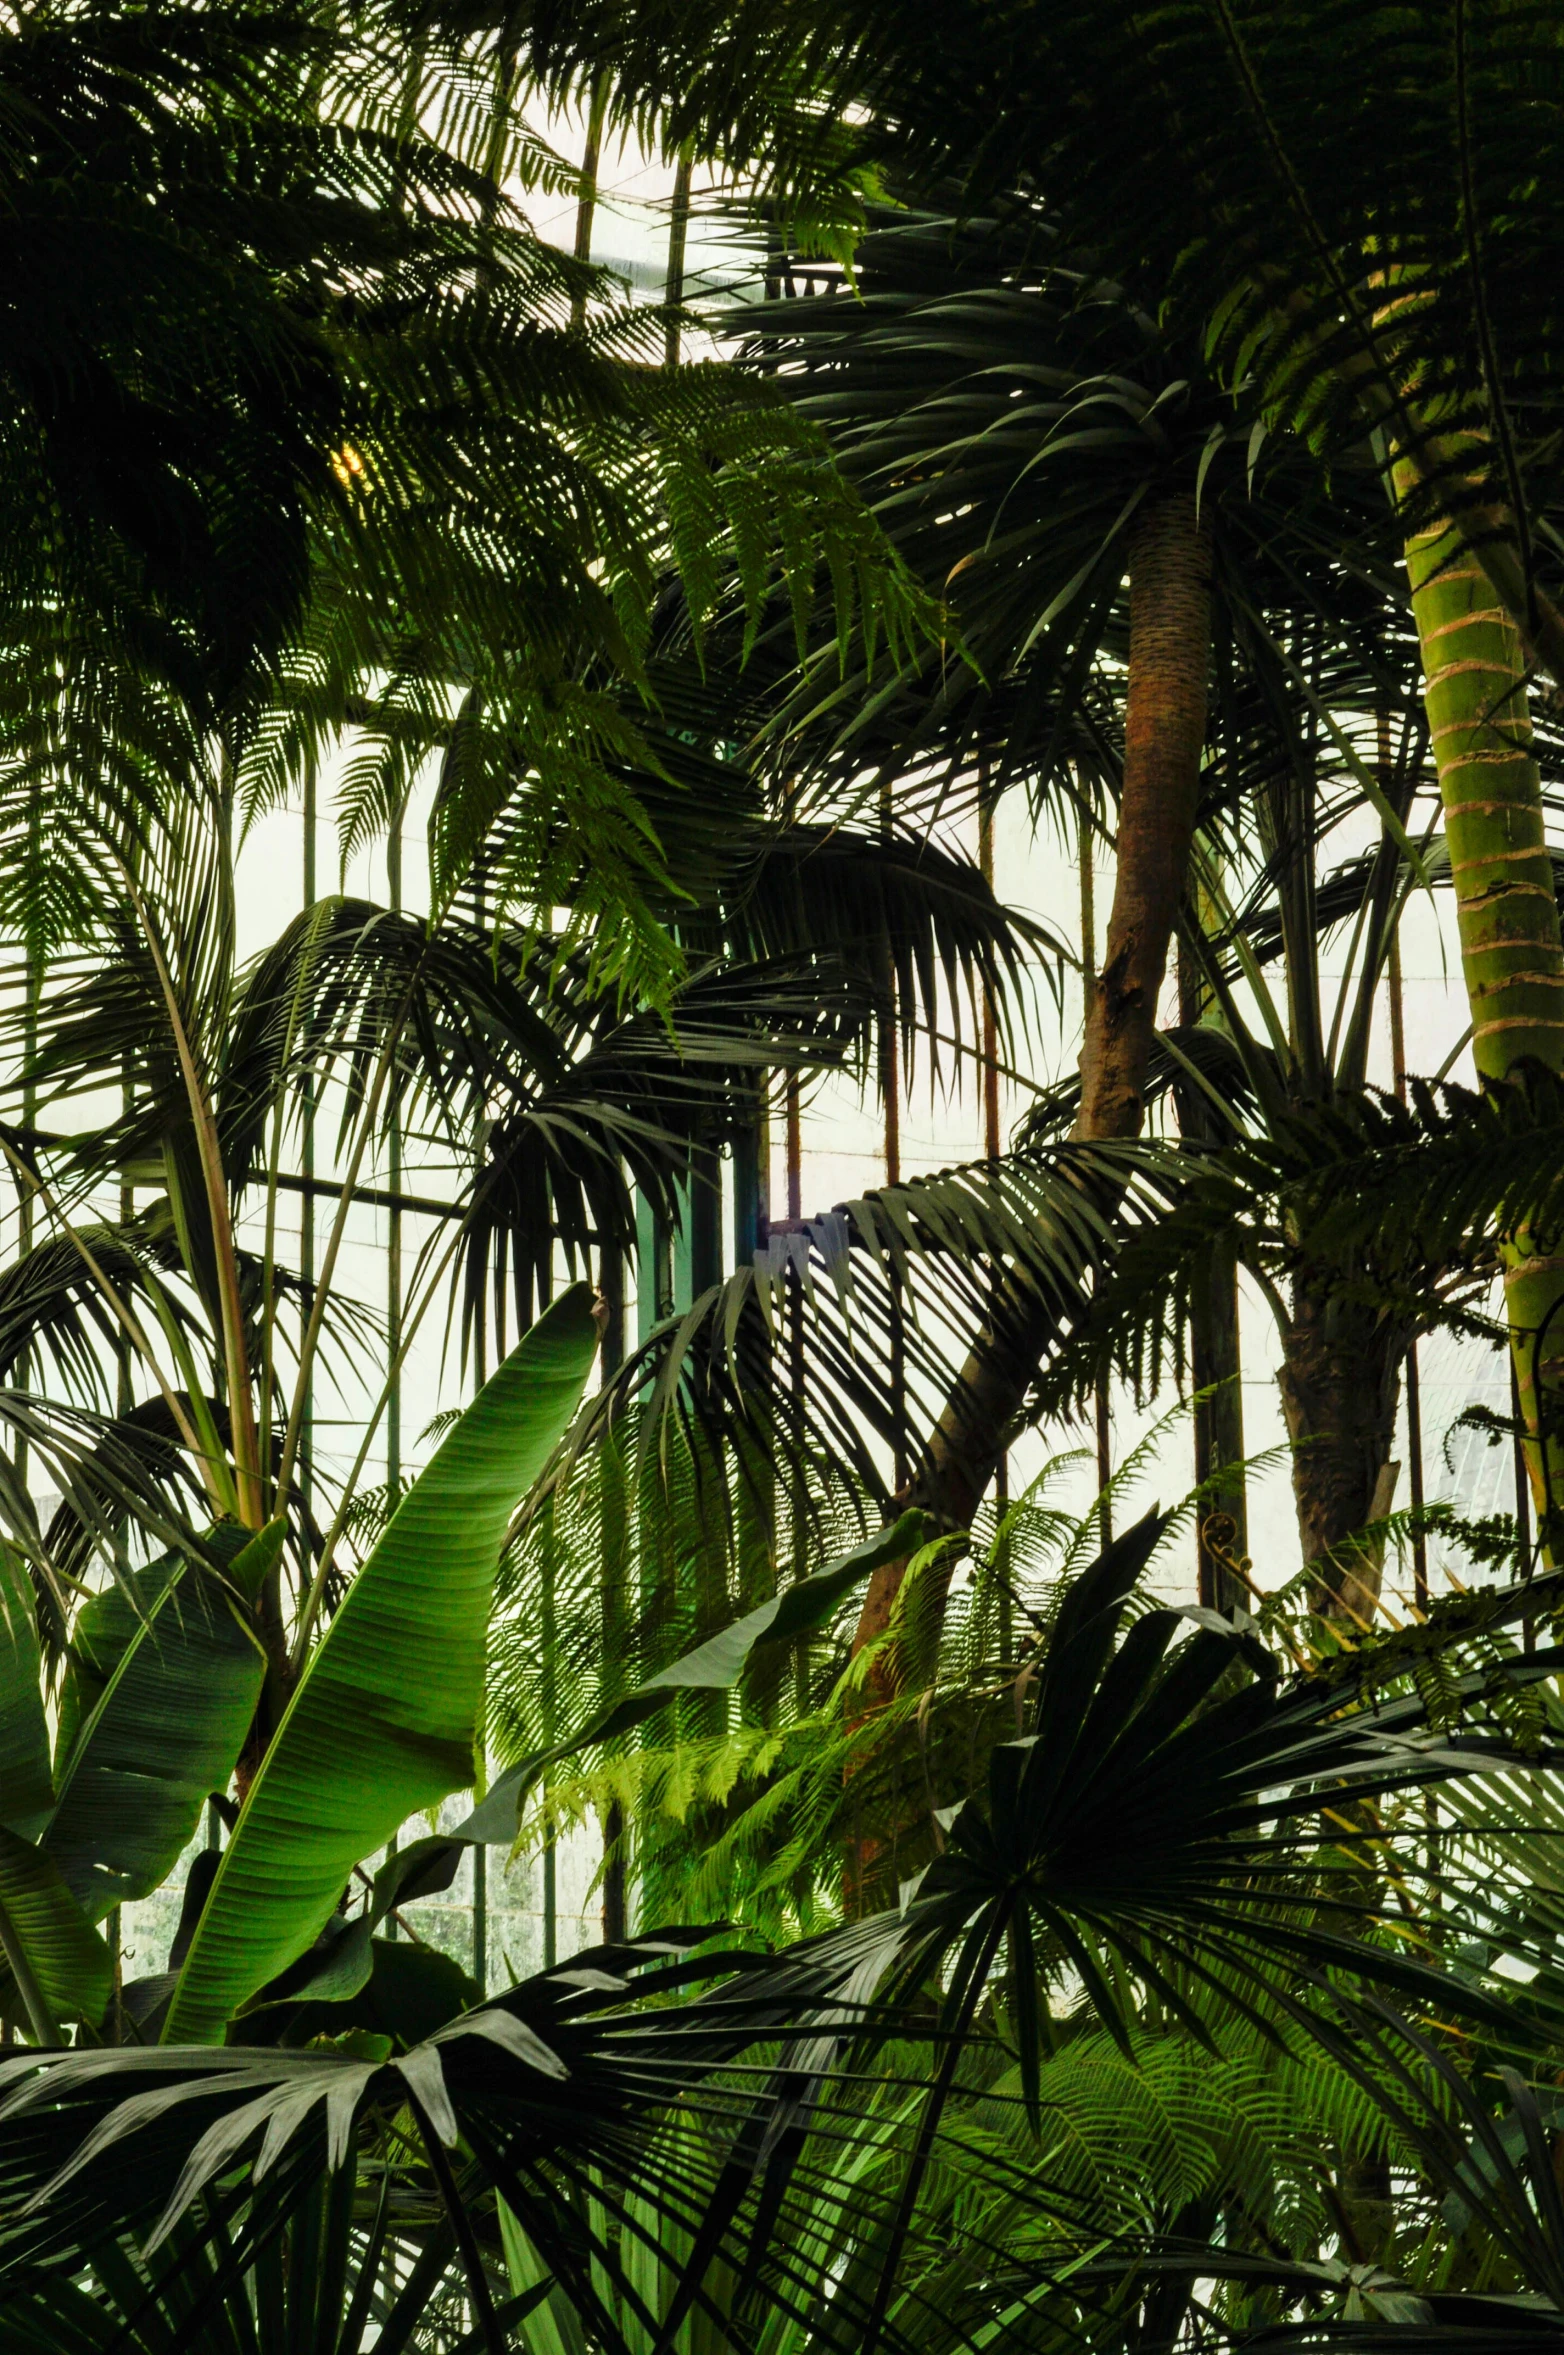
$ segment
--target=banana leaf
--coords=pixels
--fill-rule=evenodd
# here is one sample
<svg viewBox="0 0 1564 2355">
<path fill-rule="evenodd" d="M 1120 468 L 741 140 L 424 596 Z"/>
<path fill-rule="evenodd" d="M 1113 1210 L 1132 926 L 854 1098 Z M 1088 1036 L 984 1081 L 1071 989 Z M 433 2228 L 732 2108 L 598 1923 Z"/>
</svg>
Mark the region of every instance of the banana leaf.
<svg viewBox="0 0 1564 2355">
<path fill-rule="evenodd" d="M 581 1284 L 564 1293 L 531 1330 L 454 1427 L 399 1506 L 318 1645 L 252 1785 L 183 1968 L 164 2030 L 165 2044 L 220 2042 L 232 2013 L 308 1949 L 335 1908 L 352 1867 L 386 1842 L 409 1816 L 472 1782 L 472 1748 L 494 1574 L 508 1521 L 545 1466 L 579 1404 L 597 1344 L 590 1292 Z"/>
<path fill-rule="evenodd" d="M 0 1545 L 0 1823 L 23 1839 L 35 1837 L 46 1821 L 54 1803 L 48 1731 L 41 1689 L 39 1649 L 35 1612 L 25 1573 L 9 1548 Z"/>
<path fill-rule="evenodd" d="M 18 2001 L 38 2044 L 59 2044 L 61 2017 L 80 2017 L 96 2024 L 108 2005 L 112 1984 L 109 1952 L 66 1887 L 57 1867 L 39 1849 L 0 1828 L 0 1934 L 10 1985 L 0 1984 L 0 2002 L 8 2012 Z"/>
<path fill-rule="evenodd" d="M 265 1672 L 264 1653 L 224 1580 L 197 1559 L 170 1555 L 140 1571 L 129 1571 L 83 1607 L 74 1630 L 71 1668 L 62 1693 L 58 1804 L 41 1843 L 91 1920 L 100 1920 L 121 1902 L 138 1899 L 161 1885 L 194 1832 L 208 1793 L 225 1789 L 252 1721 Z M 240 1594 L 246 1593 L 254 1566 L 275 1560 L 284 1530 L 280 1521 L 239 1547 L 242 1532 L 224 1528 L 212 1533 L 218 1550 L 233 1553 L 230 1573 Z"/>
</svg>

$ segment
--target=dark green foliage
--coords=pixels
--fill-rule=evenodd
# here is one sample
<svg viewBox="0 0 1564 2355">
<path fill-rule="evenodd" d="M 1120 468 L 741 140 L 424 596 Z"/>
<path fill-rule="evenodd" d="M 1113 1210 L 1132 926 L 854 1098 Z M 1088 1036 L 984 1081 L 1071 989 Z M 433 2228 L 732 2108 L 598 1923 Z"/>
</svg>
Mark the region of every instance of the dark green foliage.
<svg viewBox="0 0 1564 2355">
<path fill-rule="evenodd" d="M 1083 1395 L 1109 1358 L 1143 1392 L 1154 1386 L 1160 1368 L 1180 1359 L 1189 1294 L 1216 1242 L 1234 1238 L 1243 1262 L 1274 1281 L 1304 1262 L 1325 1271 L 1341 1294 L 1423 1326 L 1444 1322 L 1492 1335 L 1474 1292 L 1493 1275 L 1500 1239 L 1530 1231 L 1544 1249 L 1559 1217 L 1561 1109 L 1555 1080 L 1541 1072 L 1510 1085 L 1491 1084 L 1481 1092 L 1414 1081 L 1406 1105 L 1374 1090 L 1324 1106 L 1299 1107 L 1194 1158 L 1181 1200 L 1167 1217 L 1127 1239 L 1083 1326 L 1045 1382 L 1048 1396 Z"/>
<path fill-rule="evenodd" d="M 224 1789 L 252 1721 L 266 1662 L 234 1606 L 235 1590 L 202 1562 L 166 1557 L 94 1597 L 75 1617 L 69 1665 L 60 1690 L 55 1771 L 56 1804 L 42 1843 L 92 1921 L 163 1884 L 197 1826 L 209 1791 Z M 225 1562 L 240 1553 L 239 1531 L 218 1529 L 212 1549 Z"/>
<path fill-rule="evenodd" d="M 1085 5 L 846 10 L 829 0 L 770 6 L 597 0 L 563 20 L 550 9 L 504 20 L 548 85 L 569 89 L 611 56 L 617 107 L 770 170 L 783 201 L 844 182 L 844 163 L 890 163 L 907 184 L 926 192 L 955 177 L 970 204 L 1025 184 L 1040 187 L 1103 267 L 1211 349 L 1225 376 L 1252 382 L 1264 418 L 1333 453 L 1383 426 L 1442 473 L 1436 433 L 1472 427 L 1488 438 L 1487 479 L 1456 494 L 1509 507 L 1502 537 L 1520 598 L 1530 561 L 1546 562 L 1543 533 L 1526 527 L 1551 490 L 1549 400 L 1556 400 L 1561 346 L 1555 300 L 1558 223 L 1549 195 L 1557 28 L 1546 10 L 1525 4 L 1451 17 L 1320 1 L 1303 9 L 1182 0 L 1148 20 L 1127 7 Z M 481 1 L 416 12 L 428 23 L 474 31 L 495 21 Z M 1379 292 L 1391 279 L 1415 298 L 1387 306 Z"/>
<path fill-rule="evenodd" d="M 508 12 L 458 0 L 377 19 L 43 16 L 0 43 L 14 331 L 0 373 L 10 512 L 0 915 L 21 939 L 7 1159 L 39 1239 L 0 1279 L 5 1607 L 0 2003 L 33 2036 L 0 2107 L 0 2308 L 17 2347 L 188 2355 L 714 2355 L 1074 2355 L 1286 2342 L 1485 2346 L 1559 2335 L 1559 1582 L 1507 1526 L 1415 1516 L 1521 1574 L 1383 1631 L 1315 1617 L 1282 1562 L 1254 1618 L 1157 1600 L 1158 1514 L 1105 1547 L 1035 1493 L 971 1531 L 892 1521 L 948 1416 L 962 1360 L 1041 1320 L 1041 1360 L 987 1440 L 1121 1372 L 1149 1391 L 1173 1371 L 1216 1254 L 1249 1267 L 1290 1332 L 1316 1307 L 1401 1349 L 1438 1319 L 1477 1333 L 1499 1243 L 1557 1244 L 1560 1102 L 1545 1073 L 1478 1095 L 1416 1082 L 1401 1106 L 1366 1085 L 1377 991 L 1409 891 L 1447 879 L 1438 836 L 1410 834 L 1427 755 L 1396 555 L 1408 521 L 1455 501 L 1496 587 L 1554 668 L 1558 30 L 1536 9 L 1052 5 L 842 13 L 833 0 Z M 984 1020 L 1018 1054 L 1033 964 L 1059 989 L 1068 948 L 1007 911 L 937 821 L 1014 783 L 1110 836 L 1124 735 L 1125 557 L 1141 513 L 1170 489 L 1199 489 L 1218 580 L 1200 830 L 1182 925 L 1181 1016 L 1157 1041 L 1149 1093 L 1178 1142 L 1062 1144 L 1075 1098 L 1051 1088 L 1010 1156 L 869 1192 L 710 1266 L 553 1456 L 573 1392 L 508 1489 L 399 1492 L 300 1479 L 309 1351 L 385 1357 L 368 1314 L 277 1258 L 275 1213 L 302 1118 L 339 1089 L 339 1168 L 417 1132 L 458 1167 L 447 1257 L 423 1284 L 475 1344 L 579 1268 L 622 1278 L 642 1216 L 676 1227 L 724 1147 L 752 1155 L 779 1077 L 968 1061 Z M 535 236 L 499 184 L 573 192 L 513 105 L 523 61 L 556 93 L 602 88 L 607 118 L 757 165 L 772 284 L 813 239 L 841 270 L 742 321 L 747 370 L 651 367 L 663 323 Z M 457 1966 L 385 1925 L 448 1881 L 485 1818 L 362 1865 L 408 1805 L 464 1783 L 501 1525 L 530 1481 L 498 1582 L 485 1733 L 515 1769 L 487 1804 L 503 1838 L 600 1812 L 642 1915 L 696 1926 L 600 1949 L 484 2004 Z M 325 898 L 246 971 L 236 964 L 233 838 L 348 735 L 342 855 L 399 823 L 421 763 L 438 757 L 428 916 Z M 154 1880 L 246 1743 L 247 1802 L 221 1864 L 193 1868 L 167 1973 L 117 1992 L 86 1915 Z M 858 1586 L 907 1558 L 889 1629 L 853 1649 Z M 1332 831 L 1369 806 L 1381 839 L 1325 868 Z M 1392 442 L 1424 467 L 1399 515 L 1384 492 Z M 1350 927 L 1346 978 L 1329 1008 L 1321 946 Z M 63 1498 L 39 1532 L 25 1451 Z M 156 1806 L 125 1802 L 148 1760 L 167 1768 Z M 725 1904 L 780 1955 L 709 1927 Z M 231 1231 L 264 1200 L 264 1252 Z"/>
</svg>

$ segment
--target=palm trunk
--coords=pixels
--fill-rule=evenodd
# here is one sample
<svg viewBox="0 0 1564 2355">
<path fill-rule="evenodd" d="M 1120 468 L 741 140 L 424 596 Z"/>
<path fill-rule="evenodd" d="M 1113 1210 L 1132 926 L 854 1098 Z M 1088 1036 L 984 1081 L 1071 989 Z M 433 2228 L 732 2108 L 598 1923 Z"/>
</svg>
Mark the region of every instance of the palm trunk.
<svg viewBox="0 0 1564 2355">
<path fill-rule="evenodd" d="M 1173 926 L 1183 894 L 1198 799 L 1210 642 L 1210 534 L 1191 494 L 1178 493 L 1149 506 L 1129 549 L 1130 648 L 1115 887 L 1102 967 L 1089 998 L 1081 1060 L 1082 1098 L 1074 1132 L 1077 1141 L 1134 1137 L 1143 1123 L 1145 1082 Z M 968 1526 L 992 1479 L 1054 1326 L 1054 1308 L 1028 1287 L 1007 1278 L 936 1428 L 925 1462 L 909 1483 L 909 1497 L 953 1529 Z M 886 1632 L 906 1565 L 885 1565 L 872 1577 L 853 1644 L 855 1651 Z"/>
<path fill-rule="evenodd" d="M 1408 538 L 1406 558 L 1423 665 L 1425 702 L 1443 806 L 1478 1075 L 1502 1080 L 1529 1062 L 1556 1073 L 1564 1066 L 1564 956 L 1526 695 L 1526 661 L 1521 634 L 1456 524 L 1437 520 Z M 1558 1552 L 1549 1525 L 1553 1498 L 1564 1491 L 1564 1253 L 1538 1249 L 1520 1232 L 1502 1245 L 1507 1315 L 1530 1473 L 1546 1553 Z M 1418 486 L 1415 471 L 1404 463 L 1397 468 L 1397 491 L 1407 497 Z"/>
<path fill-rule="evenodd" d="M 1089 1000 L 1081 1060 L 1082 1098 L 1074 1135 L 1083 1140 L 1135 1137 L 1144 1117 L 1143 1092 L 1172 932 L 1183 894 L 1198 799 L 1200 760 L 1204 740 L 1210 632 L 1210 534 L 1189 494 L 1152 507 L 1132 541 L 1130 553 L 1130 638 L 1125 753 L 1119 816 L 1115 888 L 1102 964 Z"/>
<path fill-rule="evenodd" d="M 1237 1269 L 1236 1256 L 1230 1248 L 1218 1247 L 1198 1287 L 1190 1319 L 1191 1375 L 1195 1391 L 1211 1393 L 1194 1409 L 1194 1467 L 1197 1486 L 1212 1486 L 1197 1529 L 1197 1574 L 1199 1602 L 1227 1614 L 1249 1607 L 1249 1597 L 1229 1564 L 1246 1558 L 1248 1550 Z"/>
<path fill-rule="evenodd" d="M 1397 1467 L 1392 1463 L 1399 1371 L 1409 1335 L 1403 1325 L 1340 1296 L 1339 1274 L 1323 1270 L 1316 1282 L 1303 1270 L 1294 1282 L 1293 1315 L 1285 1330 L 1278 1380 L 1289 1437 L 1293 1444 L 1292 1474 L 1304 1566 L 1314 1571 L 1312 1608 L 1349 1626 L 1371 1624 L 1376 1614 L 1383 1564 L 1382 1549 L 1360 1540 L 1357 1533 L 1391 1509 Z"/>
</svg>

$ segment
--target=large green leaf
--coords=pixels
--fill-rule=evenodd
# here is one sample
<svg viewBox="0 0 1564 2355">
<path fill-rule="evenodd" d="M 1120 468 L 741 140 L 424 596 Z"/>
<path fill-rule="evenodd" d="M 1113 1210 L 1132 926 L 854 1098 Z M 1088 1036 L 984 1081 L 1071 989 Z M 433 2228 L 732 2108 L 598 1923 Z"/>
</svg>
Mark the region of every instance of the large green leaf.
<svg viewBox="0 0 1564 2355">
<path fill-rule="evenodd" d="M 41 1688 L 39 1650 L 34 1605 L 25 1574 L 9 1549 L 0 1544 L 0 1823 L 23 1838 L 35 1837 L 53 1807 L 48 1731 Z"/>
<path fill-rule="evenodd" d="M 195 1830 L 207 1794 L 225 1789 L 254 1715 L 265 1671 L 264 1654 L 221 1579 L 196 1560 L 171 1554 L 140 1571 L 129 1572 L 82 1608 L 73 1633 L 73 1664 L 62 1695 L 59 1805 L 41 1843 L 91 1920 L 102 1919 L 116 1904 L 142 1897 L 161 1884 Z M 212 1532 L 219 1551 L 235 1554 L 232 1567 L 242 1592 L 251 1558 L 275 1558 L 282 1535 L 281 1523 L 240 1547 L 246 1532 L 227 1528 Z"/>
<path fill-rule="evenodd" d="M 78 2016 L 97 2023 L 108 2003 L 112 1985 L 109 1952 L 88 1922 L 50 1859 L 8 1830 L 0 1829 L 0 1940 L 14 1993 L 8 1991 L 5 2009 L 18 2008 L 27 2016 L 37 2042 L 59 2042 L 57 2023 L 62 2017 Z"/>
<path fill-rule="evenodd" d="M 457 1423 L 402 1503 L 358 1575 L 313 1657 L 251 1789 L 183 1969 L 163 2037 L 166 2043 L 219 2041 L 233 2012 L 308 1948 L 335 1907 L 352 1866 L 386 1842 L 408 1816 L 472 1781 L 472 1748 L 494 1574 L 508 1519 L 539 1475 L 577 1408 L 597 1345 L 589 1291 L 576 1285 L 544 1315 Z"/>
</svg>

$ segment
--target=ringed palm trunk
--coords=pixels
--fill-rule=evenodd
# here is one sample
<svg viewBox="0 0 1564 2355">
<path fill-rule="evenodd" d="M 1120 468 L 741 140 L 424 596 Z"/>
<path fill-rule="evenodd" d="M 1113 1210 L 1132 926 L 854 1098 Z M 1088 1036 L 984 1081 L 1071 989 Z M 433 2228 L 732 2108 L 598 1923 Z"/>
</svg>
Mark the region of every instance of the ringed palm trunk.
<svg viewBox="0 0 1564 2355">
<path fill-rule="evenodd" d="M 1211 538 L 1192 493 L 1178 492 L 1150 503 L 1131 539 L 1128 556 L 1130 640 L 1115 887 L 1102 964 L 1087 1007 L 1081 1062 L 1082 1097 L 1073 1135 L 1080 1142 L 1135 1137 L 1143 1124 L 1145 1083 L 1173 927 L 1183 894 L 1196 814 L 1205 723 L 1210 641 Z M 968 1526 L 990 1482 L 1054 1326 L 1052 1306 L 1025 1285 L 1002 1278 L 988 1323 L 963 1369 L 907 1496 L 952 1529 Z M 896 1562 L 873 1573 L 854 1640 L 854 1652 L 886 1633 L 906 1568 Z M 895 1663 L 886 1662 L 876 1679 L 884 1696 L 895 1688 Z"/>
<path fill-rule="evenodd" d="M 1406 560 L 1423 665 L 1425 705 L 1442 801 L 1478 1074 L 1501 1080 L 1531 1062 L 1557 1073 L 1564 1067 L 1564 954 L 1526 693 L 1526 657 L 1521 634 L 1456 522 L 1434 519 L 1406 541 Z M 1564 1252 L 1537 1248 L 1523 1231 L 1506 1240 L 1501 1250 L 1507 1314 L 1531 1478 L 1544 1547 L 1552 1560 L 1559 1555 L 1549 1505 L 1564 1496 Z M 1398 493 L 1408 499 L 1418 486 L 1417 471 L 1404 461 L 1396 469 Z"/>
<path fill-rule="evenodd" d="M 1205 726 L 1210 636 L 1210 533 L 1187 493 L 1154 506 L 1132 540 L 1129 559 L 1130 637 L 1125 746 L 1114 893 L 1102 964 L 1089 1002 L 1081 1059 L 1082 1100 L 1073 1135 L 1080 1141 L 1136 1137 L 1143 1123 L 1145 1082 L 1173 927 L 1183 895 L 1196 814 Z"/>
<path fill-rule="evenodd" d="M 1294 1280 L 1292 1315 L 1283 1334 L 1283 1361 L 1277 1375 L 1288 1436 L 1293 1444 L 1292 1473 L 1303 1564 L 1313 1572 L 1312 1608 L 1351 1627 L 1373 1623 L 1383 1568 L 1383 1550 L 1358 1537 L 1366 1524 L 1382 1519 L 1392 1506 L 1397 1467 L 1392 1461 L 1400 1365 L 1409 1339 L 1404 1325 L 1342 1296 L 1338 1271 L 1303 1268 Z"/>
</svg>

